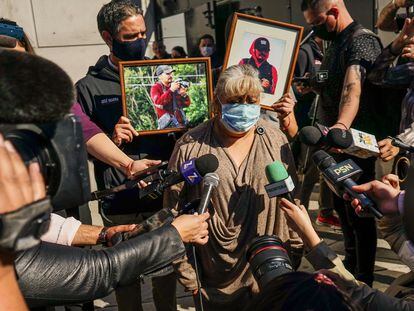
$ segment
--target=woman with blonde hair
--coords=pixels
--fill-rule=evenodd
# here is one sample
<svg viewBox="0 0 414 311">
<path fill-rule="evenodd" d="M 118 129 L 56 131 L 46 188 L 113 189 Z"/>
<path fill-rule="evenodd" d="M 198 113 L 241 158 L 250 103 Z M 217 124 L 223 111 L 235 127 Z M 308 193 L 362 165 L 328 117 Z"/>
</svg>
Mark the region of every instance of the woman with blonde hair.
<svg viewBox="0 0 414 311">
<path fill-rule="evenodd" d="M 267 197 L 264 186 L 268 183 L 265 174 L 265 166 L 277 160 L 285 164 L 290 175 L 296 180 L 294 163 L 286 135 L 277 127 L 276 123 L 260 119 L 260 95 L 263 91 L 256 69 L 249 65 L 236 65 L 228 68 L 221 74 L 216 88 L 214 107 L 215 117 L 207 121 L 185 134 L 177 143 L 170 161 L 170 168 L 177 169 L 184 161 L 210 153 L 215 155 L 219 161 L 219 167 L 216 172 L 220 179 L 220 184 L 213 192 L 211 199 L 212 206 L 209 224 L 210 232 L 208 244 L 195 250 L 201 272 L 202 291 L 205 310 L 241 310 L 259 289 L 250 270 L 245 257 L 246 248 L 254 237 L 265 235 L 276 235 L 288 245 L 291 254 L 299 254 L 302 246 L 301 240 L 288 226 L 279 205 L 279 199 Z M 186 203 L 201 197 L 202 186 L 195 187 L 182 183 L 167 190 L 164 197 L 164 206 L 177 210 Z M 290 95 L 286 95 L 273 106 L 280 119 L 282 129 L 291 137 L 297 129 L 293 111 L 294 103 Z M 192 291 L 196 298 L 198 286 L 194 268 L 187 259 L 176 263 L 178 278 L 187 291 Z"/>
</svg>

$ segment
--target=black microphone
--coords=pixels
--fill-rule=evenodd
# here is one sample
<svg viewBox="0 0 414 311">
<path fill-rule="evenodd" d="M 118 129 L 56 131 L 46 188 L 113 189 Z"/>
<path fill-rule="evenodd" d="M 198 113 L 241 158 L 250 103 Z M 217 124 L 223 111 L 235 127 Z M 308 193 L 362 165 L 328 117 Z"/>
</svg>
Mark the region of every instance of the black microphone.
<svg viewBox="0 0 414 311">
<path fill-rule="evenodd" d="M 194 185 L 200 183 L 205 175 L 212 172 L 216 171 L 219 165 L 218 160 L 216 156 L 212 154 L 207 154 L 197 158 L 193 158 L 181 164 L 179 172 L 173 172 L 163 180 L 159 182 L 155 182 L 144 188 L 140 190 L 139 198 L 142 198 L 148 196 L 157 197 L 161 195 L 166 188 L 184 181 L 191 185 Z"/>
<path fill-rule="evenodd" d="M 351 146 L 353 141 L 351 132 L 347 130 L 337 129 L 339 128 L 330 129 L 320 124 L 316 124 L 316 126 L 307 126 L 302 129 L 299 133 L 299 138 L 302 143 L 308 146 L 313 146 L 325 149 L 335 148 L 340 149 L 346 149 Z"/>
<path fill-rule="evenodd" d="M 203 183 L 203 193 L 201 197 L 199 206 L 198 211 L 200 215 L 206 212 L 207 209 L 210 203 L 210 199 L 212 194 L 212 190 L 219 185 L 219 178 L 217 174 L 215 173 L 209 173 L 204 176 Z"/>
<path fill-rule="evenodd" d="M 341 150 L 349 148 L 352 144 L 353 143 L 353 139 L 352 135 L 350 131 L 337 128 L 334 128 L 330 130 L 326 136 L 326 144 L 334 148 L 341 149 Z"/>
<path fill-rule="evenodd" d="M 357 185 L 355 181 L 351 178 L 359 178 L 363 171 L 358 167 L 354 161 L 348 160 L 338 163 L 328 154 L 324 150 L 320 150 L 315 152 L 312 158 L 330 188 L 334 191 L 336 195 L 342 198 L 345 193 L 347 193 L 353 198 L 358 200 L 365 211 L 369 210 L 373 215 L 379 219 L 383 217 L 382 213 L 376 208 L 374 202 L 363 193 L 358 193 L 351 188 Z"/>
<path fill-rule="evenodd" d="M 414 153 L 414 146 L 409 145 L 405 143 L 401 140 L 399 138 L 393 137 L 389 137 L 387 138 L 391 139 L 391 144 L 396 147 L 400 148 L 400 149 L 409 153 Z"/>
</svg>

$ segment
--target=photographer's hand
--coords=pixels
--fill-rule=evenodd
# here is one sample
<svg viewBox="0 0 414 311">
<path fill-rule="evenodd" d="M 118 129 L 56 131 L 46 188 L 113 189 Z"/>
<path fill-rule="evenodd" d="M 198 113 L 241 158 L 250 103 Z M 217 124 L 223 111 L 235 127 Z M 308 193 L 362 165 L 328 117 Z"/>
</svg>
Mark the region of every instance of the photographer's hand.
<svg viewBox="0 0 414 311">
<path fill-rule="evenodd" d="M 14 211 L 26 205 L 45 197 L 45 187 L 38 163 L 32 163 L 27 170 L 20 157 L 11 143 L 5 140 L 0 133 L 0 214 Z M 0 306 L 0 310 L 27 310 L 24 300 L 17 284 L 13 263 L 14 259 L 13 254 L 0 252 L 0 292 L 2 297 Z"/>
<path fill-rule="evenodd" d="M 112 137 L 112 139 L 117 146 L 119 146 L 124 142 L 125 142 L 129 143 L 133 141 L 133 138 L 139 135 L 137 131 L 132 126 L 130 121 L 127 117 L 121 116 L 118 122 L 115 126 L 114 131 Z"/>
<path fill-rule="evenodd" d="M 176 82 L 172 82 L 170 88 L 171 91 L 173 92 L 177 91 L 180 87 L 180 83 Z"/>
<path fill-rule="evenodd" d="M 45 186 L 40 170 L 39 163 L 31 163 L 28 170 L 13 146 L 9 141 L 4 141 L 3 135 L 2 137 L 0 133 L 0 213 L 4 213 L 14 211 L 23 206 L 39 200 L 45 197 L 46 193 Z"/>
<path fill-rule="evenodd" d="M 391 52 L 395 55 L 399 55 L 403 52 L 403 48 L 409 45 L 414 43 L 414 19 L 407 18 L 405 21 L 403 29 L 401 31 L 397 37 L 392 43 L 390 49 L 391 47 Z"/>
<path fill-rule="evenodd" d="M 289 226 L 295 231 L 296 231 L 303 241 L 303 242 L 308 249 L 311 249 L 318 245 L 321 241 L 321 240 L 314 229 L 312 223 L 306 210 L 303 206 L 298 206 L 283 198 L 280 203 L 281 209 L 285 212 L 285 216 L 287 220 Z"/>
<path fill-rule="evenodd" d="M 183 215 L 176 218 L 171 224 L 176 228 L 180 235 L 184 243 L 193 243 L 197 244 L 202 245 L 206 244 L 208 240 L 208 225 L 206 221 L 211 216 L 208 212 L 201 215 L 193 214 L 195 215 Z"/>
</svg>

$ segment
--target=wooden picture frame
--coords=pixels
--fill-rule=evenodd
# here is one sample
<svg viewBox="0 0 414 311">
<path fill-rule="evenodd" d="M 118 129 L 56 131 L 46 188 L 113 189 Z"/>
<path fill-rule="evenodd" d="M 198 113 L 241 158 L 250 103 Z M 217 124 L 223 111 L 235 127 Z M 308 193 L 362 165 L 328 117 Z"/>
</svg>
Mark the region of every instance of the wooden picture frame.
<svg viewBox="0 0 414 311">
<path fill-rule="evenodd" d="M 282 95 L 289 92 L 299 50 L 301 40 L 303 33 L 303 27 L 300 26 L 240 13 L 235 13 L 232 20 L 223 67 L 223 70 L 230 66 L 243 63 L 252 65 L 259 70 L 259 76 L 265 91 L 262 93 L 261 102 L 262 109 L 272 110 L 271 105 L 280 99 Z M 261 59 L 258 58 L 256 53 L 265 53 L 267 49 L 267 54 L 260 54 Z M 258 61 L 264 59 L 258 67 Z"/>
<path fill-rule="evenodd" d="M 123 115 L 129 118 L 133 126 L 140 135 L 145 135 L 184 131 L 197 125 L 211 118 L 211 105 L 213 98 L 213 87 L 210 58 L 206 57 L 198 58 L 172 59 L 134 61 L 121 62 L 119 64 L 122 93 Z M 163 67 L 158 73 L 162 72 L 158 77 L 156 69 Z M 169 87 L 174 88 L 172 92 Z"/>
</svg>

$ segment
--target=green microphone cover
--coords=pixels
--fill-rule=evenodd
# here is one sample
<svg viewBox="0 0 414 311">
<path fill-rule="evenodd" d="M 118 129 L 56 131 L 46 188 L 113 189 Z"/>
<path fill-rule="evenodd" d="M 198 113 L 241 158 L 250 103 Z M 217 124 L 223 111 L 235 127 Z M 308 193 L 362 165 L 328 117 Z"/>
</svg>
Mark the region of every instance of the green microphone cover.
<svg viewBox="0 0 414 311">
<path fill-rule="evenodd" d="M 272 163 L 268 165 L 267 165 L 265 170 L 267 178 L 269 182 L 269 183 L 273 183 L 281 181 L 287 179 L 289 176 L 284 165 L 280 161 L 276 161 Z"/>
</svg>

